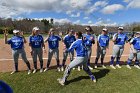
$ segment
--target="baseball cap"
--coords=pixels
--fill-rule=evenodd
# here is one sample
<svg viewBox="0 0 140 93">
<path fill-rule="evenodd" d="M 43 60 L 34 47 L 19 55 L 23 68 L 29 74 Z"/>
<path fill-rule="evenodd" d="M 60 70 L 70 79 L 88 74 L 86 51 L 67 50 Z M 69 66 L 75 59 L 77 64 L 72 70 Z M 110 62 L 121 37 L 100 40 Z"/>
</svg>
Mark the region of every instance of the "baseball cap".
<svg viewBox="0 0 140 93">
<path fill-rule="evenodd" d="M 140 32 L 136 32 L 136 34 L 140 34 Z"/>
<path fill-rule="evenodd" d="M 33 30 L 40 30 L 39 27 L 33 27 Z"/>
<path fill-rule="evenodd" d="M 107 28 L 103 28 L 103 31 L 107 32 L 109 30 Z"/>
<path fill-rule="evenodd" d="M 0 93 L 13 93 L 13 91 L 9 85 L 2 81 L 0 81 Z"/>
<path fill-rule="evenodd" d="M 15 34 L 21 31 L 17 30 L 13 30 L 13 34 L 14 32 Z"/>
<path fill-rule="evenodd" d="M 125 28 L 121 27 L 118 27 L 118 30 L 123 30 Z"/>
</svg>

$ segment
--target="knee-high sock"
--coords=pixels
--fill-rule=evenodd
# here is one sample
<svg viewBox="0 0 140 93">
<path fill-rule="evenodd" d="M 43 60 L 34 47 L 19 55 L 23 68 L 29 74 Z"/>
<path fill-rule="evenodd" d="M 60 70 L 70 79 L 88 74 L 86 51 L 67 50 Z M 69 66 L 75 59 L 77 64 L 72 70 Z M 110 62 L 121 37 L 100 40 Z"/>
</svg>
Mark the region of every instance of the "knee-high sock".
<svg viewBox="0 0 140 93">
<path fill-rule="evenodd" d="M 110 66 L 111 65 L 113 65 L 115 57 L 111 56 Z"/>
<path fill-rule="evenodd" d="M 95 65 L 97 65 L 98 61 L 99 58 L 96 57 L 95 61 Z"/>
<path fill-rule="evenodd" d="M 120 64 L 120 57 L 117 57 L 116 62 L 116 64 Z"/>
</svg>

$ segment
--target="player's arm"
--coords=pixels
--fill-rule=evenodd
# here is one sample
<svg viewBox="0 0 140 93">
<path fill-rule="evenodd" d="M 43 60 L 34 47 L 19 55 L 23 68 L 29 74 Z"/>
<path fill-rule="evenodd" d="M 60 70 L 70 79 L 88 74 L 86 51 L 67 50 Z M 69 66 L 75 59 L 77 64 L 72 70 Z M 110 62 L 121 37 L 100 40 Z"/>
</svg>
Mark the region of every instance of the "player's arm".
<svg viewBox="0 0 140 93">
<path fill-rule="evenodd" d="M 8 32 L 6 28 L 3 32 L 4 34 L 4 40 L 5 44 L 8 44 L 8 38 L 7 40 L 8 36 Z"/>
<path fill-rule="evenodd" d="M 65 50 L 68 52 L 70 52 L 74 50 L 77 46 L 77 45 L 76 41 L 72 43 L 69 49 Z"/>
<path fill-rule="evenodd" d="M 116 42 L 116 41 L 118 37 L 118 33 L 116 33 L 113 37 L 112 41 L 115 42 Z"/>
<path fill-rule="evenodd" d="M 24 43 L 27 43 L 27 40 L 25 39 L 23 31 L 22 32 L 21 30 L 20 35 L 23 39 Z"/>
</svg>

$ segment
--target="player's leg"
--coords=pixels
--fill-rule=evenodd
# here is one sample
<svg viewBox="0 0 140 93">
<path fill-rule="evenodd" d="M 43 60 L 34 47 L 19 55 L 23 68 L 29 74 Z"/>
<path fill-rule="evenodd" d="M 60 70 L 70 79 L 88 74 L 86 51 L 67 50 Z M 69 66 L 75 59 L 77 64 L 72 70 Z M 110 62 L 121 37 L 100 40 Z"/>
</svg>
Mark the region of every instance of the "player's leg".
<svg viewBox="0 0 140 93">
<path fill-rule="evenodd" d="M 77 57 L 71 62 L 70 63 L 66 68 L 64 72 L 64 74 L 62 78 L 58 79 L 59 83 L 62 85 L 64 85 L 67 80 L 68 76 L 69 76 L 72 68 L 78 66 L 79 64 L 80 66 L 83 61 L 84 61 L 84 57 Z"/>
<path fill-rule="evenodd" d="M 20 51 L 22 59 L 26 64 L 28 69 L 28 74 L 32 73 L 31 72 L 31 69 L 29 61 L 27 59 L 26 54 L 24 49 L 21 49 Z"/>
<path fill-rule="evenodd" d="M 116 59 L 116 66 L 119 68 L 121 68 L 120 64 L 120 60 L 121 56 L 122 55 L 124 50 L 124 46 L 120 46 L 120 49 L 118 55 Z"/>
<path fill-rule="evenodd" d="M 87 63 L 90 70 L 94 70 L 93 69 L 90 65 L 90 60 L 92 52 L 92 48 L 90 47 L 86 48 L 88 49 L 88 63 Z"/>
<path fill-rule="evenodd" d="M 99 47 L 97 47 L 96 52 L 95 65 L 94 69 L 95 68 L 97 68 L 98 61 L 100 57 L 101 52 L 101 48 Z"/>
<path fill-rule="evenodd" d="M 57 65 L 57 69 L 60 73 L 60 66 L 59 53 L 59 49 L 55 49 L 54 54 L 56 59 Z"/>
<path fill-rule="evenodd" d="M 62 71 L 64 71 L 65 64 L 68 54 L 68 52 L 64 51 L 63 54 L 63 58 L 61 68 Z"/>
<path fill-rule="evenodd" d="M 101 64 L 103 68 L 106 68 L 104 64 L 104 59 L 106 52 L 106 47 L 102 47 L 101 50 Z"/>
<path fill-rule="evenodd" d="M 33 53 L 32 55 L 34 67 L 33 73 L 36 73 L 37 69 L 37 49 L 35 48 L 32 49 Z"/>
<path fill-rule="evenodd" d="M 40 72 L 43 72 L 43 52 L 42 48 L 38 48 L 37 51 L 38 56 L 40 63 Z"/>
<path fill-rule="evenodd" d="M 134 58 L 135 57 L 133 51 L 132 53 L 132 49 L 130 49 L 130 53 L 128 58 L 126 67 L 130 69 L 131 69 L 130 64 L 131 66 L 131 63 Z"/>
<path fill-rule="evenodd" d="M 136 54 L 135 65 L 134 66 L 139 69 L 140 69 L 139 63 L 140 57 L 140 53 L 139 50 Z"/>
<path fill-rule="evenodd" d="M 115 57 L 116 57 L 118 53 L 120 48 L 119 47 L 118 45 L 114 45 L 113 48 L 113 52 L 111 57 L 110 66 L 111 68 L 116 69 L 113 64 L 114 64 Z"/>
<path fill-rule="evenodd" d="M 49 49 L 48 52 L 48 58 L 46 67 L 44 71 L 45 73 L 49 68 L 50 64 L 54 51 L 53 49 Z"/>
<path fill-rule="evenodd" d="M 14 69 L 12 73 L 11 71 L 11 74 L 15 74 L 13 73 L 18 72 L 18 61 L 19 55 L 18 50 L 12 50 L 12 54 L 14 61 Z"/>
</svg>

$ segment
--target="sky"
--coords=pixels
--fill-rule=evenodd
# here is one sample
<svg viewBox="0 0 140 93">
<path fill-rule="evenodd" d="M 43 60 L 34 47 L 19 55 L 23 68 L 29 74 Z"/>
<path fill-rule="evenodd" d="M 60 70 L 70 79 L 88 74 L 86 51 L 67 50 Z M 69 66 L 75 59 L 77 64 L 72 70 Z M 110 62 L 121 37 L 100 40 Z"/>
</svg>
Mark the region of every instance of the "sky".
<svg viewBox="0 0 140 93">
<path fill-rule="evenodd" d="M 23 18 L 42 19 L 49 19 L 53 18 L 55 23 L 57 22 L 61 24 L 68 23 L 84 25 L 96 25 L 101 26 L 99 25 L 110 26 L 123 25 L 128 23 L 139 22 L 140 22 L 140 0 L 1 0 L 0 5 L 0 17 L 5 18 L 23 19 Z"/>
</svg>

